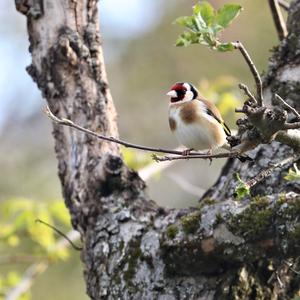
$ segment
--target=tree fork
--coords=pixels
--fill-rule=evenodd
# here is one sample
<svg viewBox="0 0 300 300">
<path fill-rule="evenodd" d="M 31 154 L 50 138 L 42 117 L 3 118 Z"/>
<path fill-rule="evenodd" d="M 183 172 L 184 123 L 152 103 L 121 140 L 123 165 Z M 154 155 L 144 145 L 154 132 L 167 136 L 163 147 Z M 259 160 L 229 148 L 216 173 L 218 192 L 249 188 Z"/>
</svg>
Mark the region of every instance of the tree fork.
<svg viewBox="0 0 300 300">
<path fill-rule="evenodd" d="M 231 175 L 234 170 L 239 172 L 245 170 L 239 162 L 230 160 L 210 195 L 199 207 L 178 210 L 161 208 L 149 199 L 145 191 L 145 185 L 136 172 L 127 168 L 122 162 L 117 144 L 92 139 L 82 133 L 53 123 L 53 131 L 60 179 L 66 204 L 70 211 L 73 227 L 80 232 L 83 245 L 82 256 L 87 292 L 91 299 L 172 299 L 248 299 L 254 294 L 259 295 L 262 300 L 277 296 L 283 299 L 292 297 L 300 280 L 285 262 L 295 263 L 299 244 L 299 199 L 297 194 L 290 193 L 280 198 L 280 187 L 287 187 L 274 181 L 275 175 L 267 177 L 272 194 L 267 197 L 257 197 L 255 201 L 236 202 L 232 198 L 234 183 Z M 108 136 L 118 137 L 115 111 L 108 87 L 103 60 L 96 2 L 92 0 L 71 2 L 66 0 L 40 1 L 16 0 L 17 9 L 27 16 L 32 64 L 28 69 L 40 89 L 50 108 L 60 118 L 65 117 L 84 127 Z M 274 56 L 278 61 L 268 73 L 269 85 L 264 88 L 274 88 L 273 84 L 277 84 L 277 70 L 283 66 L 290 67 L 295 51 L 286 56 L 280 55 L 283 45 Z M 262 146 L 256 153 L 257 164 L 254 169 L 256 175 L 265 167 L 263 151 L 272 159 L 273 155 L 280 156 L 281 150 L 274 142 L 271 146 Z M 293 19 L 300 12 L 300 0 L 296 0 L 291 5 L 288 25 L 298 21 Z M 291 39 L 299 38 L 300 29 L 288 30 Z M 279 94 L 291 104 L 290 90 Z M 246 164 L 250 176 L 250 167 Z M 285 154 L 289 151 L 284 148 Z"/>
</svg>

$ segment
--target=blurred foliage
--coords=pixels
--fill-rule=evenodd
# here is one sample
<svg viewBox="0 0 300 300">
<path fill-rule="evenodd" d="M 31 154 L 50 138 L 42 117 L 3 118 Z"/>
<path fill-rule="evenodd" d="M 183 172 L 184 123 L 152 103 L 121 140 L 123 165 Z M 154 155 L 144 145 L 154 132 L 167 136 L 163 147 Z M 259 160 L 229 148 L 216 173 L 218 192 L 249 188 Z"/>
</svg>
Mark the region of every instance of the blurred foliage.
<svg viewBox="0 0 300 300">
<path fill-rule="evenodd" d="M 231 127 L 233 127 L 238 116 L 235 112 L 235 108 L 239 106 L 242 102 L 238 95 L 239 92 L 237 88 L 238 82 L 234 77 L 230 76 L 220 76 L 215 79 L 210 81 L 206 79 L 201 80 L 198 87 L 204 97 L 215 103 L 219 110 L 222 116 L 226 119 L 226 123 Z"/>
<path fill-rule="evenodd" d="M 229 26 L 232 21 L 237 17 L 242 9 L 241 5 L 235 4 L 226 4 L 217 11 L 212 7 L 210 3 L 203 1 L 193 6 L 193 14 L 190 16 L 186 16 L 177 18 L 176 23 L 188 29 L 180 35 L 176 42 L 176 46 L 188 46 L 191 44 L 201 44 L 207 46 L 211 49 L 223 52 L 235 50 L 232 42 L 227 43 L 221 42 L 219 39 L 220 32 Z"/>
<path fill-rule="evenodd" d="M 148 164 L 153 163 L 153 160 L 150 153 L 146 152 L 138 151 L 139 150 L 123 147 L 121 147 L 121 151 L 125 162 L 128 167 L 133 169 L 137 171 L 138 170 L 148 165 Z"/>
<path fill-rule="evenodd" d="M 291 167 L 288 172 L 288 173 L 284 178 L 285 180 L 290 181 L 300 180 L 300 170 L 298 168 L 296 163 L 294 164 L 293 165 L 293 170 Z"/>
<path fill-rule="evenodd" d="M 63 230 L 70 230 L 70 219 L 69 214 L 65 206 L 63 201 L 39 202 L 27 199 L 11 199 L 0 203 L 0 248 L 2 253 L 9 253 L 7 255 L 0 257 L 0 261 L 18 261 L 18 259 L 27 258 L 29 263 L 45 260 L 50 263 L 66 260 L 70 256 L 70 252 L 68 248 L 56 247 L 56 243 L 61 238 L 55 234 L 53 230 L 42 224 L 36 222 L 37 218 L 41 220 Z M 4 294 L 10 288 L 18 284 L 21 278 L 21 274 L 16 270 L 10 270 L 6 276 L 0 275 L 0 294 Z M 23 299 L 28 299 L 29 294 L 26 294 Z"/>
<path fill-rule="evenodd" d="M 64 201 L 55 201 L 47 203 L 43 202 L 38 202 L 27 199 L 11 199 L 0 204 L 0 246 L 7 246 L 15 248 L 26 243 L 28 249 L 30 249 L 30 255 L 41 257 L 47 257 L 52 260 L 65 259 L 68 257 L 68 251 L 57 251 L 54 246 L 58 238 L 50 228 L 36 222 L 37 218 L 54 226 L 63 227 L 65 230 L 70 229 L 70 221 L 69 214 L 63 202 Z"/>
<path fill-rule="evenodd" d="M 21 279 L 21 275 L 17 272 L 13 271 L 10 271 L 6 276 L 0 275 L 0 300 L 5 299 L 3 296 L 5 295 L 5 291 L 6 291 L 14 287 L 19 283 Z M 18 300 L 28 300 L 31 298 L 30 295 L 30 290 L 19 297 Z"/>
</svg>

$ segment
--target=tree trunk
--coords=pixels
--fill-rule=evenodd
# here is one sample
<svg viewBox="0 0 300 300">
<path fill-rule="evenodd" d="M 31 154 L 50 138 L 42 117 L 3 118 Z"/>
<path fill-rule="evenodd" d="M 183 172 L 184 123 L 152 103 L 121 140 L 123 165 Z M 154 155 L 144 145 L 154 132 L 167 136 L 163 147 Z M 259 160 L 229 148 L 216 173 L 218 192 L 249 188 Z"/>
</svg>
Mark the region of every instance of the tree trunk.
<svg viewBox="0 0 300 300">
<path fill-rule="evenodd" d="M 276 172 L 256 188 L 255 195 L 265 195 L 239 203 L 232 198 L 236 183 L 232 176 L 238 171 L 244 179 L 255 175 L 270 163 L 281 159 L 292 150 L 275 142 L 270 145 L 261 145 L 255 152 L 255 162 L 251 165 L 229 160 L 216 184 L 207 194 L 206 198 L 197 209 L 169 210 L 160 207 L 150 200 L 144 190 L 145 185 L 136 172 L 129 169 L 124 164 L 117 145 L 112 143 L 102 142 L 69 128 L 52 124 L 59 172 L 64 198 L 71 215 L 73 227 L 80 232 L 84 247 L 82 258 L 88 295 L 93 299 L 289 299 L 299 290 L 299 277 L 294 270 L 297 266 L 300 243 L 300 234 L 298 185 L 284 182 L 281 172 Z M 15 0 L 17 9 L 27 16 L 32 63 L 27 70 L 39 87 L 51 110 L 60 118 L 68 118 L 84 127 L 108 136 L 117 136 L 116 115 L 107 82 L 102 53 L 96 0 L 69 1 L 65 0 Z M 300 0 L 295 0 L 290 10 L 288 26 L 289 35 L 276 50 L 265 78 L 264 97 L 271 102 L 271 94 L 277 92 L 299 109 L 299 95 L 300 41 Z"/>
<path fill-rule="evenodd" d="M 288 23 L 289 36 L 276 48 L 270 61 L 268 70 L 264 78 L 264 96 L 265 102 L 269 105 L 278 106 L 280 105 L 274 96 L 276 93 L 288 101 L 288 103 L 299 111 L 300 107 L 299 97 L 300 93 L 300 55 L 299 51 L 300 43 L 300 5 L 299 1 L 294 1 L 289 12 Z M 206 194 L 207 197 L 211 197 L 221 201 L 233 195 L 236 185 L 235 174 L 239 173 L 242 179 L 246 181 L 258 174 L 261 170 L 267 168 L 272 163 L 277 163 L 294 152 L 290 148 L 277 142 L 266 145 L 260 145 L 251 155 L 255 161 L 241 164 L 238 160 L 229 160 L 225 166 L 217 182 Z M 282 179 L 287 168 L 277 171 L 260 184 L 256 185 L 253 191 L 253 195 L 273 195 L 283 193 L 292 192 L 299 193 L 300 187 L 296 182 L 292 184 Z"/>
</svg>

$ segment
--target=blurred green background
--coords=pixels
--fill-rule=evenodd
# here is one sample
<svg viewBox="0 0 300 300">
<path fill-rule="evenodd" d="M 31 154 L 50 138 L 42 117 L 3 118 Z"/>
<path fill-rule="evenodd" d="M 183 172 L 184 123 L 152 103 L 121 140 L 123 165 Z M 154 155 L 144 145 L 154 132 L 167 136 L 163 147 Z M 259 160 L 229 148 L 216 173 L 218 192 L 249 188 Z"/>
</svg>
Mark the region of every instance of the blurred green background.
<svg viewBox="0 0 300 300">
<path fill-rule="evenodd" d="M 175 39 L 182 30 L 179 26 L 171 24 L 177 17 L 191 14 L 191 7 L 197 1 L 181 0 L 164 1 L 160 0 L 145 1 L 141 0 L 101 0 L 99 6 L 105 56 L 110 86 L 118 113 L 118 120 L 120 135 L 123 139 L 139 144 L 171 148 L 179 146 L 169 131 L 167 118 L 168 100 L 165 94 L 173 83 L 179 81 L 193 82 L 205 96 L 216 102 L 231 128 L 235 126 L 234 107 L 238 106 L 242 95 L 236 86 L 240 81 L 253 87 L 252 77 L 238 52 L 219 54 L 199 45 L 186 48 L 174 48 Z M 25 18 L 16 12 L 12 1 L 2 0 L 0 4 L 0 17 L 2 25 L 0 29 L 0 158 L 0 199 L 2 203 L 21 197 L 41 203 L 48 203 L 61 198 L 60 184 L 57 177 L 56 163 L 51 132 L 51 124 L 42 112 L 45 101 L 25 70 L 30 61 Z M 150 197 L 160 204 L 172 207 L 184 207 L 195 205 L 201 195 L 217 178 L 224 160 L 213 161 L 211 167 L 208 161 L 179 161 L 147 181 Z M 270 49 L 277 44 L 277 38 L 266 0 L 237 0 L 233 2 L 243 5 L 244 10 L 224 34 L 222 40 L 229 41 L 242 40 L 261 72 L 266 69 Z M 53 263 L 47 271 L 37 278 L 31 290 L 31 299 L 86 299 L 81 264 L 78 253 L 71 250 L 69 259 L 64 262 Z M 0 264 L 0 274 L 4 279 L 11 270 L 16 270 L 21 274 L 30 264 Z M 125 153 L 126 158 L 133 165 L 137 165 L 136 157 L 144 163 L 149 161 L 149 157 L 139 154 Z M 5 243 L 0 243 L 0 256 L 7 256 L 10 250 Z M 230 1 L 209 1 L 217 8 Z M 23 252 L 26 246 L 19 245 Z"/>
</svg>

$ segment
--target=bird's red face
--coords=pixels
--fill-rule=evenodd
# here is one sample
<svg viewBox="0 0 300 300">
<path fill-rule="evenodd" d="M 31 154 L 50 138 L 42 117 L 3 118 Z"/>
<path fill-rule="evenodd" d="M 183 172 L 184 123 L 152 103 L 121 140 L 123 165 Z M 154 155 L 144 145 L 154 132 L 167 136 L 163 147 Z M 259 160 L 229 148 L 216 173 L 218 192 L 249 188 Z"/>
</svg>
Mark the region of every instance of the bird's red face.
<svg viewBox="0 0 300 300">
<path fill-rule="evenodd" d="M 192 84 L 188 83 L 177 83 L 172 86 L 170 91 L 166 95 L 171 97 L 170 101 L 172 103 L 180 101 L 189 101 L 195 99 L 198 95 L 198 93 L 196 89 Z"/>
</svg>

